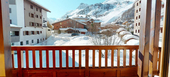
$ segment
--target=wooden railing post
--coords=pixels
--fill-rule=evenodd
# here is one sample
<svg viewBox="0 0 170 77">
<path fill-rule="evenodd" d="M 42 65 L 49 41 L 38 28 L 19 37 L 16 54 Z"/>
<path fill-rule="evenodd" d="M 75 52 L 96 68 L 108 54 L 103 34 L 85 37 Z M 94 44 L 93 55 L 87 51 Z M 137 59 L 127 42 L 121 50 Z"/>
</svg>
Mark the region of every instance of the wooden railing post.
<svg viewBox="0 0 170 77">
<path fill-rule="evenodd" d="M 55 56 L 56 58 L 55 51 L 56 50 L 52 50 L 53 54 L 53 69 L 57 68 L 56 67 L 56 59 Z"/>
<path fill-rule="evenodd" d="M 107 68 L 107 62 L 108 54 L 108 50 L 105 50 L 105 68 Z"/>
<path fill-rule="evenodd" d="M 79 50 L 79 69 L 81 69 L 81 50 Z"/>
<path fill-rule="evenodd" d="M 111 68 L 115 67 L 114 66 L 114 49 L 111 49 Z"/>
<path fill-rule="evenodd" d="M 86 59 L 85 62 L 86 60 L 85 64 L 86 62 L 85 67 L 85 77 L 89 77 L 89 49 L 86 49 L 85 53 L 86 52 L 85 56 L 86 54 Z"/>
<path fill-rule="evenodd" d="M 72 57 L 73 61 L 72 59 L 73 70 L 75 67 L 75 50 L 72 50 L 72 54 L 73 58 Z"/>
<path fill-rule="evenodd" d="M 99 49 L 99 68 L 101 68 L 101 57 L 102 53 L 101 55 L 101 49 Z"/>
<path fill-rule="evenodd" d="M 39 54 L 40 64 L 40 69 L 42 69 L 42 50 L 39 50 Z"/>
<path fill-rule="evenodd" d="M 35 56 L 35 50 L 32 50 L 33 61 L 32 59 L 33 63 L 33 69 L 37 68 L 36 67 L 36 63 Z"/>
<path fill-rule="evenodd" d="M 117 66 L 119 69 L 120 63 L 120 49 L 118 49 L 117 52 Z"/>
<path fill-rule="evenodd" d="M 21 63 L 22 65 L 21 60 L 21 50 L 19 49 L 17 49 L 17 54 L 18 66 L 18 77 L 22 77 L 22 68 Z"/>
</svg>

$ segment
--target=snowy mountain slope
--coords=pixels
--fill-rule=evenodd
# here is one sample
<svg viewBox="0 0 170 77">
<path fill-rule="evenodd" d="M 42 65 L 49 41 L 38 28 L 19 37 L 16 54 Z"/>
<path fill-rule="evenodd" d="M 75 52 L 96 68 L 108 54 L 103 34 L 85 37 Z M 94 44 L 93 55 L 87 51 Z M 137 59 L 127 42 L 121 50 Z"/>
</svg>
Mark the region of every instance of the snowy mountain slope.
<svg viewBox="0 0 170 77">
<path fill-rule="evenodd" d="M 50 24 L 51 24 L 56 21 L 56 18 L 47 18 L 47 22 L 48 20 Z"/>
<path fill-rule="evenodd" d="M 99 19 L 102 21 L 102 25 L 105 26 L 105 24 L 107 24 L 113 22 L 118 18 L 121 17 L 121 16 L 124 12 L 132 7 L 135 0 L 107 0 L 102 3 L 98 3 L 90 5 L 89 5 L 82 3 L 78 7 L 76 10 L 70 11 L 65 14 L 61 19 L 63 19 L 67 17 L 73 18 L 76 17 L 81 17 L 79 16 L 85 17 L 89 16 L 94 19 Z"/>
</svg>

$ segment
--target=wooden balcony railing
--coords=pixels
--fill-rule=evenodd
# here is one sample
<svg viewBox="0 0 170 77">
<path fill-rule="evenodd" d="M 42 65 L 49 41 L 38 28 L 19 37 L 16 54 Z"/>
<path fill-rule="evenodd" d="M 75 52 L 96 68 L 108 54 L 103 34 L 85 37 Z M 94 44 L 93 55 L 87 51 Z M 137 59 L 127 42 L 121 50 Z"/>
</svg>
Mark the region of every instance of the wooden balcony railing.
<svg viewBox="0 0 170 77">
<path fill-rule="evenodd" d="M 138 77 L 137 73 L 138 51 L 139 47 L 137 46 L 21 46 L 17 47 L 12 47 L 12 56 L 13 76 L 16 77 L 33 77 L 37 76 L 50 77 L 104 77 L 102 76 L 111 77 Z"/>
</svg>

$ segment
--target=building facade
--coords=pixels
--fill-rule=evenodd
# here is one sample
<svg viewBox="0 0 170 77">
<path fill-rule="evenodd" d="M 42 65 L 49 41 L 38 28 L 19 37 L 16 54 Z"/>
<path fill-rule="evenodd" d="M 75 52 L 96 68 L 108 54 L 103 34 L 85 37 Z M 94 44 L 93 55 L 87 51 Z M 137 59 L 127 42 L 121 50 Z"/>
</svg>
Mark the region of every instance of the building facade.
<svg viewBox="0 0 170 77">
<path fill-rule="evenodd" d="M 141 8 L 141 0 L 136 0 L 135 5 L 135 14 L 134 18 L 135 16 L 134 21 L 134 34 L 140 36 L 140 25 L 141 27 L 140 22 Z M 161 8 L 161 12 L 160 25 L 160 32 L 162 36 L 163 27 L 163 23 L 164 11 L 164 3 L 162 2 Z"/>
<path fill-rule="evenodd" d="M 139 36 L 140 34 L 140 25 L 141 27 L 140 22 L 140 20 L 141 16 L 140 18 L 141 10 L 141 0 L 137 0 L 135 3 L 135 11 L 134 15 L 135 13 L 134 20 L 134 34 Z"/>
<path fill-rule="evenodd" d="M 61 29 L 59 28 L 78 28 L 85 29 L 86 25 L 86 24 L 76 21 L 72 19 L 66 19 L 64 20 L 58 21 L 53 23 L 52 25 L 54 26 L 54 32 L 57 33 L 59 33 L 57 32 Z"/>
<path fill-rule="evenodd" d="M 33 45 L 41 42 L 46 39 L 48 38 L 46 36 L 47 32 L 47 21 L 46 23 L 47 17 L 47 12 L 51 12 L 49 10 L 34 2 L 30 0 L 9 0 L 9 8 L 10 18 L 11 30 L 11 34 L 12 34 L 16 36 L 16 33 L 19 38 L 19 41 L 13 41 L 12 37 L 11 39 L 12 45 Z M 15 30 L 17 30 L 13 28 L 18 28 L 17 31 L 13 31 Z M 18 35 L 17 33 L 18 31 Z"/>
</svg>

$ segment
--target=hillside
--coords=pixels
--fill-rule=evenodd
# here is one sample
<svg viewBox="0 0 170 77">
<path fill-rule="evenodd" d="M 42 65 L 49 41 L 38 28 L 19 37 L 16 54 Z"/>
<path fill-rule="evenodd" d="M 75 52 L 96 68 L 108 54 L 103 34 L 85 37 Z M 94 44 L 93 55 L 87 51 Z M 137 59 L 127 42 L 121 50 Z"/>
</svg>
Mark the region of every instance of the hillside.
<svg viewBox="0 0 170 77">
<path fill-rule="evenodd" d="M 90 5 L 82 3 L 79 5 L 77 9 L 67 12 L 61 19 L 64 19 L 68 17 L 72 18 L 77 17 L 89 17 L 94 19 L 98 19 L 102 21 L 102 26 L 104 26 L 109 23 L 113 22 L 119 18 L 122 17 L 122 14 L 125 12 L 127 12 L 128 9 L 132 8 L 133 4 L 135 0 L 107 0 L 102 3 L 98 3 Z M 127 14 L 131 14 L 130 16 L 131 18 L 131 15 L 134 15 L 130 13 L 132 13 L 133 9 L 132 11 Z M 126 17 L 127 16 L 123 16 L 124 18 L 121 19 L 127 18 Z"/>
</svg>

